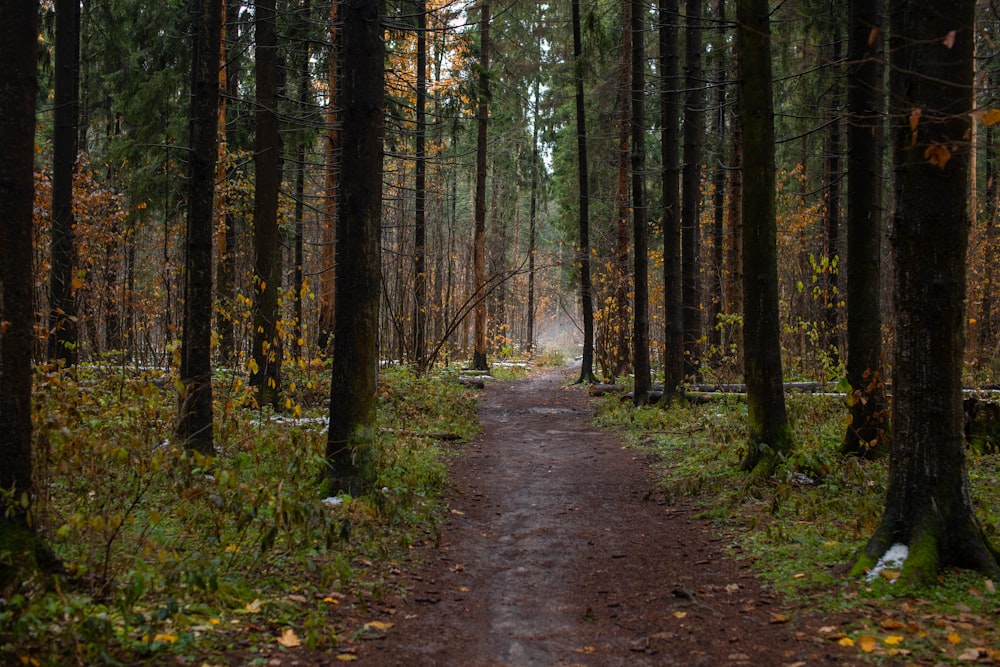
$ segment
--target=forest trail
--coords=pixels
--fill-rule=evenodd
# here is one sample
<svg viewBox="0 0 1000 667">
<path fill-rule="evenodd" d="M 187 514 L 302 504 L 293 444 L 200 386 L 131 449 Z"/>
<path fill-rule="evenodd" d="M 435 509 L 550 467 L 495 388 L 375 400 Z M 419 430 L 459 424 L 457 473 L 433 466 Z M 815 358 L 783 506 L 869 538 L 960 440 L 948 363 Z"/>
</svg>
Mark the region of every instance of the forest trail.
<svg viewBox="0 0 1000 667">
<path fill-rule="evenodd" d="M 808 665 L 849 664 L 834 642 L 816 639 L 820 620 L 803 611 L 783 608 L 778 598 L 762 590 L 747 566 L 727 557 L 727 539 L 686 508 L 667 505 L 655 488 L 649 463 L 614 436 L 591 425 L 592 401 L 582 387 L 567 387 L 574 370 L 566 368 L 536 373 L 523 380 L 488 384 L 480 406 L 483 434 L 465 449 L 451 468 L 450 515 L 424 565 L 408 575 L 406 600 L 400 600 L 385 638 L 358 646 L 358 663 L 389 666 L 708 665 Z"/>
</svg>

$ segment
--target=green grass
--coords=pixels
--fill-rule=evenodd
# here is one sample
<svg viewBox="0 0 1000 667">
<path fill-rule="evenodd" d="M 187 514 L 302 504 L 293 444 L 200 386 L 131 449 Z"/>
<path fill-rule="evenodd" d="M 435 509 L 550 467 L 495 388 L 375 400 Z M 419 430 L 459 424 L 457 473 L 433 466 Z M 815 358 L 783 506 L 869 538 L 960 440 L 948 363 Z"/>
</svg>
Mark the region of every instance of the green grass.
<svg viewBox="0 0 1000 667">
<path fill-rule="evenodd" d="M 279 650 L 276 638 L 288 627 L 302 643 L 313 648 L 334 649 L 358 630 L 357 614 L 395 591 L 393 567 L 417 542 L 434 539 L 451 440 L 468 438 L 477 431 L 476 394 L 460 387 L 454 372 L 418 377 L 406 368 L 385 370 L 379 395 L 378 480 L 371 494 L 333 506 L 322 503 L 318 493 L 325 445 L 325 398 L 329 390 L 322 364 L 287 367 L 289 401 L 284 415 L 252 408 L 251 393 L 235 374 L 220 373 L 216 386 L 216 457 L 183 452 L 169 443 L 177 401 L 172 377 L 94 367 L 38 374 L 35 389 L 36 472 L 39 492 L 33 507 L 36 529 L 65 564 L 66 576 L 51 580 L 37 576 L 0 592 L 0 663 L 36 665 L 109 664 L 194 658 L 222 665 L 224 654 Z"/>
<path fill-rule="evenodd" d="M 967 664 L 977 648 L 983 661 L 1000 661 L 1000 594 L 993 592 L 1000 582 L 989 582 L 981 574 L 956 570 L 943 571 L 935 586 L 917 590 L 899 588 L 882 577 L 870 583 L 847 578 L 845 568 L 872 535 L 881 517 L 886 488 L 887 462 L 841 457 L 837 452 L 847 410 L 834 398 L 790 393 L 787 403 L 798 449 L 781 463 L 772 479 L 751 482 L 738 468 L 744 452 L 746 405 L 732 398 L 695 406 L 684 404 L 666 410 L 656 407 L 636 408 L 613 397 L 600 401 L 596 421 L 625 435 L 630 445 L 656 455 L 662 462 L 657 469 L 664 495 L 673 503 L 690 503 L 702 517 L 730 535 L 733 556 L 747 559 L 770 588 L 786 596 L 790 603 L 830 615 L 829 639 L 858 646 L 858 658 L 877 664 Z M 1000 455 L 969 451 L 968 463 L 974 503 L 981 522 L 994 545 L 1000 545 Z"/>
</svg>

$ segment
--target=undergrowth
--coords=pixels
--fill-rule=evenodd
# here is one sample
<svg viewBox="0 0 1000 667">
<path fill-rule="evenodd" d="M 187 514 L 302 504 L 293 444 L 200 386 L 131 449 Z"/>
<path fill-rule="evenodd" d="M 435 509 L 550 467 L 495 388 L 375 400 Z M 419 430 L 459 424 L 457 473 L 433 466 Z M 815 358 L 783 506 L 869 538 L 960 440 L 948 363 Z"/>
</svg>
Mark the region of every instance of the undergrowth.
<svg viewBox="0 0 1000 667">
<path fill-rule="evenodd" d="M 312 648 L 332 649 L 358 631 L 341 607 L 364 608 L 394 591 L 395 564 L 418 541 L 434 538 L 449 441 L 465 439 L 476 431 L 475 395 L 458 384 L 456 373 L 419 377 L 406 368 L 384 369 L 379 397 L 379 477 L 373 492 L 361 498 L 320 499 L 318 491 L 324 463 L 327 385 L 322 363 L 287 368 L 290 400 L 283 415 L 253 408 L 251 393 L 235 373 L 218 373 L 215 386 L 216 454 L 210 457 L 183 451 L 170 442 L 177 403 L 174 378 L 161 372 L 94 366 L 39 372 L 34 392 L 37 494 L 33 507 L 34 526 L 63 563 L 66 575 L 45 581 L 40 576 L 0 592 L 0 663 L 25 665 L 124 664 L 169 655 L 184 663 L 185 656 L 276 651 L 294 640 Z"/>
<path fill-rule="evenodd" d="M 596 421 L 625 435 L 631 445 L 656 455 L 662 491 L 668 502 L 689 505 L 704 519 L 730 534 L 733 556 L 749 559 L 764 581 L 795 605 L 840 619 L 824 629 L 826 639 L 858 648 L 858 656 L 875 664 L 959 664 L 1000 662 L 1000 596 L 995 591 L 997 584 L 973 572 L 949 570 L 941 574 L 936 586 L 915 590 L 894 586 L 892 569 L 871 581 L 847 579 L 846 567 L 874 532 L 884 507 L 888 463 L 840 456 L 838 450 L 847 412 L 841 401 L 830 397 L 792 392 L 786 402 L 796 441 L 796 451 L 781 461 L 772 479 L 753 482 L 738 468 L 745 451 L 746 405 L 736 398 L 722 398 L 698 405 L 683 403 L 667 409 L 652 407 L 637 408 L 613 395 L 599 403 Z M 993 545 L 1000 545 L 1000 455 L 969 450 L 968 463 L 975 510 Z"/>
</svg>

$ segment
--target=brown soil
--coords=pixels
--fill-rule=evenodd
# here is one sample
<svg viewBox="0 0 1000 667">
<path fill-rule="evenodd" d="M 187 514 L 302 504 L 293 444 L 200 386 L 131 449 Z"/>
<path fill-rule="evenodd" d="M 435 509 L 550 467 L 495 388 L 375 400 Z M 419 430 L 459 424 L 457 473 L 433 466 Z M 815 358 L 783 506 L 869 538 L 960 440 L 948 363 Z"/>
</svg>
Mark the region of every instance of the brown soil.
<svg viewBox="0 0 1000 667">
<path fill-rule="evenodd" d="M 657 492 L 649 463 L 610 433 L 591 426 L 592 405 L 583 388 L 565 386 L 572 377 L 569 369 L 540 373 L 522 381 L 489 383 L 481 402 L 482 436 L 466 447 L 451 469 L 450 516 L 423 566 L 408 574 L 407 595 L 397 604 L 385 637 L 358 645 L 357 663 L 388 666 L 709 665 L 818 665 L 851 663 L 835 643 L 819 638 L 822 620 L 801 609 L 790 608 L 760 585 L 747 565 L 731 557 L 729 540 L 709 522 L 695 518 L 690 508 L 668 505 Z"/>
</svg>

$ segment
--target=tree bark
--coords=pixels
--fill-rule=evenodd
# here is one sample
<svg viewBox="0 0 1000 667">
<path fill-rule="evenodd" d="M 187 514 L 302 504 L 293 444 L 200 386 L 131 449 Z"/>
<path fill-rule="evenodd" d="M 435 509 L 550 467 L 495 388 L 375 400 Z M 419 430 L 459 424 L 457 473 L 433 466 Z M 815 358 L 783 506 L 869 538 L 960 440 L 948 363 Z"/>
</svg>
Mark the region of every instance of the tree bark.
<svg viewBox="0 0 1000 667">
<path fill-rule="evenodd" d="M 660 50 L 661 99 L 661 142 L 663 226 L 665 347 L 664 354 L 664 404 L 671 402 L 684 381 L 684 356 L 682 307 L 680 188 L 681 177 L 680 160 L 680 92 L 678 39 L 679 35 L 679 0 L 668 0 L 660 4 L 659 46 Z"/>
<path fill-rule="evenodd" d="M 382 32 L 383 3 L 379 0 L 351 0 L 341 5 L 343 62 L 340 97 L 343 102 L 341 163 L 352 165 L 340 176 L 338 238 L 336 257 L 338 269 L 335 322 L 331 376 L 330 422 L 326 451 L 331 490 L 357 495 L 369 487 L 375 476 L 374 453 L 375 398 L 378 376 L 379 311 L 381 292 L 381 232 L 384 120 L 384 42 Z"/>
<path fill-rule="evenodd" d="M 281 256 L 277 215 L 281 176 L 281 146 L 277 110 L 278 64 L 275 0 L 257 0 L 255 6 L 256 45 L 255 49 L 256 111 L 254 213 L 253 235 L 254 255 L 254 285 L 252 359 L 250 385 L 256 388 L 258 404 L 278 407 L 281 389 L 281 342 L 278 332 L 278 299 L 281 283 Z"/>
<path fill-rule="evenodd" d="M 870 455 L 886 448 L 887 405 L 882 367 L 881 266 L 882 206 L 884 131 L 881 117 L 884 110 L 882 48 L 882 0 L 851 0 L 849 7 L 847 106 L 849 120 L 847 132 L 848 150 L 847 163 L 848 185 L 847 210 L 848 261 L 847 268 L 847 349 L 846 374 L 852 393 L 849 399 L 851 421 L 846 430 L 841 448 L 844 453 Z"/>
<path fill-rule="evenodd" d="M 583 50 L 581 30 L 580 0 L 572 0 L 572 9 L 574 64 L 575 108 L 576 112 L 578 184 L 579 191 L 578 202 L 578 256 L 580 275 L 580 289 L 581 313 L 583 328 L 583 355 L 578 383 L 592 383 L 596 381 L 594 370 L 594 310 L 590 255 L 590 219 L 589 206 L 590 200 L 585 100 L 583 80 Z"/>
<path fill-rule="evenodd" d="M 487 154 L 489 82 L 490 2 L 482 2 L 481 7 L 480 31 L 479 94 L 477 120 L 476 182 L 475 187 L 473 256 L 474 322 L 473 342 L 474 348 L 472 368 L 476 370 L 489 370 L 486 354 L 486 302 L 485 265 L 485 237 Z"/>
<path fill-rule="evenodd" d="M 218 132 L 218 57 L 221 40 L 221 3 L 216 0 L 200 0 L 192 3 L 192 28 L 193 40 L 191 82 L 191 104 L 189 125 L 188 204 L 187 208 L 184 307 L 180 380 L 183 386 L 176 435 L 185 447 L 205 453 L 213 453 L 213 425 L 211 347 L 212 297 L 212 243 Z"/>
<path fill-rule="evenodd" d="M 426 0 L 414 0 L 414 7 L 416 23 L 416 85 L 415 118 L 416 124 L 415 149 L 414 279 L 413 348 L 414 360 L 418 369 L 424 370 L 427 352 L 426 335 L 427 308 L 426 229 L 425 203 L 426 199 L 426 104 L 427 84 L 426 80 L 427 60 L 426 31 L 427 23 Z"/>
<path fill-rule="evenodd" d="M 685 89 L 683 135 L 684 144 L 681 222 L 682 230 L 682 285 L 685 374 L 695 379 L 699 370 L 700 341 L 702 336 L 699 269 L 701 189 L 701 179 L 705 130 L 705 97 L 701 60 L 703 47 L 702 4 L 701 0 L 686 0 Z"/>
<path fill-rule="evenodd" d="M 67 367 L 77 363 L 79 342 L 76 296 L 79 278 L 75 274 L 78 266 L 73 205 L 73 181 L 76 170 L 78 146 L 78 103 L 80 0 L 59 0 L 56 4 L 55 94 L 54 114 L 50 283 L 49 288 L 49 359 L 62 361 Z"/>
<path fill-rule="evenodd" d="M 16 500 L 29 499 L 32 486 L 32 426 L 31 411 L 33 327 L 34 323 L 32 260 L 33 240 L 35 115 L 38 86 L 37 82 L 38 2 L 19 1 L 6 5 L 3 19 L 0 23 L 0 60 L 4 65 L 0 78 L 0 183 L 0 280 L 0 435 L 0 489 L 14 492 Z M 12 507 L 18 520 L 27 519 L 28 507 L 18 503 Z"/>
<path fill-rule="evenodd" d="M 778 455 L 789 451 L 792 444 L 783 393 L 781 347 L 779 334 L 776 235 L 774 139 L 769 12 L 767 0 L 737 0 L 737 45 L 739 65 L 739 93 L 743 143 L 743 176 L 744 330 L 744 363 L 748 410 L 748 452 L 742 463 L 743 470 L 769 475 Z"/>
<path fill-rule="evenodd" d="M 651 387 L 649 347 L 649 300 L 648 267 L 649 261 L 647 211 L 645 196 L 645 14 L 646 5 L 642 0 L 632 0 L 631 18 L 632 45 L 631 58 L 631 114 L 632 144 L 631 157 L 632 179 L 634 267 L 633 339 L 634 402 L 637 406 L 645 404 Z"/>
<path fill-rule="evenodd" d="M 964 341 L 966 259 L 970 225 L 969 213 L 970 114 L 972 107 L 975 0 L 955 0 L 944 13 L 918 0 L 890 1 L 890 108 L 896 196 L 896 208 L 891 241 L 895 281 L 894 318 L 897 326 L 893 367 L 893 430 L 885 511 L 881 523 L 853 568 L 854 574 L 871 565 L 895 542 L 909 546 L 909 555 L 902 569 L 902 580 L 914 583 L 934 582 L 940 568 L 951 565 L 978 569 L 994 577 L 1000 574 L 997 551 L 989 543 L 972 509 L 963 437 L 962 374 Z"/>
<path fill-rule="evenodd" d="M 340 73 L 343 56 L 340 41 L 341 32 L 340 19 L 340 1 L 332 0 L 330 14 L 330 46 L 328 70 L 328 93 L 326 145 L 322 223 L 322 262 L 319 293 L 320 309 L 318 323 L 318 346 L 321 352 L 326 352 L 330 349 L 335 323 L 336 266 L 336 244 L 339 215 L 338 200 L 340 169 L 340 122 L 341 118 Z"/>
</svg>

